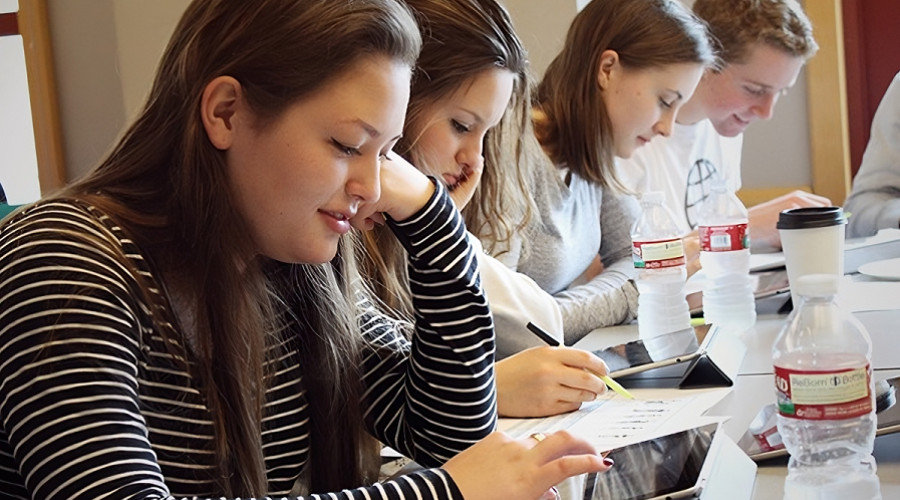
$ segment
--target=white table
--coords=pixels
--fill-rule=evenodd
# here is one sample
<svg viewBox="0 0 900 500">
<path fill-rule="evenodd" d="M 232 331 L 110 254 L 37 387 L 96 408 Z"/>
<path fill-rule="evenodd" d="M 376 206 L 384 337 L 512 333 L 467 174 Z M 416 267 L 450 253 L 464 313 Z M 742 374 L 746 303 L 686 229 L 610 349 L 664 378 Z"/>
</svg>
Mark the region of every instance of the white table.
<svg viewBox="0 0 900 500">
<path fill-rule="evenodd" d="M 732 393 L 708 411 L 707 415 L 732 417 L 724 426 L 727 435 L 737 442 L 762 407 L 775 401 L 771 348 L 776 336 L 785 322 L 786 316 L 771 314 L 761 314 L 758 318 L 756 325 L 741 336 L 748 349 Z M 896 310 L 856 313 L 857 317 L 868 330 L 873 341 L 873 369 L 877 380 L 900 376 L 900 309 Z M 874 455 L 877 462 L 883 500 L 900 499 L 900 433 L 876 438 Z M 759 465 L 753 500 L 780 500 L 783 495 L 784 480 L 787 474 L 786 459 L 764 462 Z M 573 346 L 583 349 L 593 350 L 637 339 L 637 326 L 633 324 L 595 330 Z"/>
</svg>

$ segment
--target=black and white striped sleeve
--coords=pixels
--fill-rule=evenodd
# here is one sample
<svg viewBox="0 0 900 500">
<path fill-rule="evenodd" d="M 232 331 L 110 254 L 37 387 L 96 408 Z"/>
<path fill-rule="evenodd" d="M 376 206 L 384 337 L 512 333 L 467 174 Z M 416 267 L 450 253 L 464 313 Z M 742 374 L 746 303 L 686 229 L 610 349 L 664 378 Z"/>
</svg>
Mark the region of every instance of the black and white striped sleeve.
<svg viewBox="0 0 900 500">
<path fill-rule="evenodd" d="M 1 491 L 24 498 L 46 499 L 75 498 L 161 498 L 167 494 L 162 474 L 148 440 L 146 423 L 140 411 L 138 392 L 138 362 L 141 326 L 133 288 L 134 281 L 113 251 L 114 241 L 92 215 L 70 204 L 45 205 L 30 212 L 0 233 L 0 419 L 2 426 L 0 461 L 3 465 Z"/>
<path fill-rule="evenodd" d="M 392 322 L 378 315 L 369 315 L 362 326 L 374 349 L 364 363 L 367 391 L 364 398 L 367 421 L 378 438 L 425 466 L 439 466 L 494 430 L 496 421 L 496 398 L 493 369 L 494 355 L 494 338 L 492 318 L 480 282 L 476 254 L 469 242 L 462 218 L 442 186 L 438 182 L 435 194 L 420 212 L 403 222 L 391 222 L 392 228 L 409 253 L 409 275 L 415 313 L 415 333 L 409 346 Z"/>
<path fill-rule="evenodd" d="M 0 230 L 0 497 L 31 499 L 172 499 L 154 449 L 142 405 L 143 328 L 149 328 L 135 280 L 122 264 L 121 243 L 134 244 L 117 238 L 87 210 L 68 202 L 39 206 Z M 424 313 L 409 364 L 402 349 L 372 349 L 380 355 L 368 358 L 366 380 L 374 390 L 367 396 L 379 413 L 377 429 L 402 428 L 403 440 L 423 456 L 442 457 L 473 442 L 493 428 L 494 414 L 493 374 L 491 370 L 492 334 L 485 304 L 457 315 Z M 476 273 L 464 242 L 433 244 L 438 240 L 456 241 L 453 230 L 424 231 L 418 258 L 438 263 L 413 266 L 424 271 L 441 290 L 470 297 L 450 300 L 459 305 L 482 302 Z M 391 499 L 460 500 L 462 496 L 446 471 L 430 468 L 392 482 L 309 498 L 352 500 Z M 374 400 L 388 389 L 397 371 L 410 372 L 399 381 L 405 402 Z M 454 325 L 449 317 L 469 318 L 469 322 L 487 325 L 484 329 Z M 458 275 L 467 286 L 440 285 Z M 178 436 L 184 432 L 175 427 L 156 431 Z M 125 257 L 140 262 L 140 255 L 128 253 Z"/>
</svg>

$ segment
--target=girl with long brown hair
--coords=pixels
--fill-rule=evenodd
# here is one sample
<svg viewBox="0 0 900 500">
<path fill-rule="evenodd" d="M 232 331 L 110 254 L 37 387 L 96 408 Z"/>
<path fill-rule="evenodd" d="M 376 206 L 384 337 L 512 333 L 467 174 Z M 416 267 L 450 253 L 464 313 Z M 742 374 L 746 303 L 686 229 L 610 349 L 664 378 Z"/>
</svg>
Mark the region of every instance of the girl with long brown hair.
<svg viewBox="0 0 900 500">
<path fill-rule="evenodd" d="M 528 61 L 505 8 L 494 0 L 406 0 L 420 24 L 424 45 L 415 70 L 403 138 L 395 149 L 422 170 L 445 183 L 456 206 L 465 212 L 473 205 L 467 221 L 495 234 L 507 234 L 500 245 L 528 220 L 527 176 L 520 169 L 523 153 L 503 146 L 510 133 L 527 129 L 530 119 Z M 561 318 L 555 300 L 526 276 L 515 272 L 485 253 L 478 252 L 482 281 L 493 314 L 497 339 L 497 364 L 498 414 L 507 417 L 540 417 L 571 411 L 605 391 L 605 384 L 595 375 L 608 373 L 603 361 L 588 351 L 551 347 L 525 328 L 530 320 L 562 339 Z M 405 252 L 383 228 L 365 234 L 369 261 L 364 270 L 383 301 L 410 318 L 413 313 L 406 275 Z"/>
<path fill-rule="evenodd" d="M 532 180 L 534 202 L 538 213 L 521 232 L 504 262 L 533 279 L 543 289 L 555 297 L 562 312 L 566 345 L 571 345 L 593 329 L 630 321 L 636 316 L 637 292 L 634 282 L 630 230 L 638 211 L 633 197 L 623 194 L 615 170 L 615 158 L 625 158 L 655 136 L 669 134 L 677 110 L 692 94 L 705 68 L 716 61 L 705 25 L 674 0 L 605 0 L 589 2 L 572 22 L 562 50 L 547 69 L 535 95 L 534 134 L 544 153 L 533 156 Z"/>
<path fill-rule="evenodd" d="M 565 433 L 516 442 L 493 430 L 496 416 L 491 317 L 479 282 L 478 266 L 460 218 L 444 188 L 399 159 L 386 160 L 402 131 L 411 70 L 421 42 L 410 12 L 394 0 L 194 0 L 186 10 L 165 52 L 146 106 L 105 159 L 82 180 L 12 215 L 0 231 L 0 497 L 53 499 L 289 496 L 332 491 L 337 498 L 537 498 L 566 476 L 606 468 L 588 444 Z M 386 222 L 407 251 L 415 324 L 407 342 L 399 324 L 373 307 L 357 271 L 352 226 L 365 230 Z M 375 437 L 431 468 L 374 487 Z"/>
</svg>

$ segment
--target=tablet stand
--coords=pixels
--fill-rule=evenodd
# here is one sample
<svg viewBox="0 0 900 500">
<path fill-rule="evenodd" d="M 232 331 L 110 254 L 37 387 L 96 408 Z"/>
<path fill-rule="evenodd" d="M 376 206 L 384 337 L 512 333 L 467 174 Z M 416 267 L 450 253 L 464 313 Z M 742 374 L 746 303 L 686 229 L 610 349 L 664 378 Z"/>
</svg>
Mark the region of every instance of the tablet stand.
<svg viewBox="0 0 900 500">
<path fill-rule="evenodd" d="M 715 457 L 714 466 L 707 481 L 706 485 L 700 495 L 700 500 L 751 500 L 757 472 L 757 466 L 728 436 L 723 436 L 722 442 Z"/>
<path fill-rule="evenodd" d="M 678 388 L 697 388 L 725 386 L 729 387 L 733 385 L 747 351 L 746 347 L 739 338 L 713 326 L 706 335 L 701 346 L 705 353 L 691 362 L 678 384 Z"/>
<path fill-rule="evenodd" d="M 678 388 L 689 389 L 713 387 L 729 387 L 733 385 L 747 351 L 743 342 L 735 336 L 712 325 L 704 325 L 694 328 L 700 342 L 701 356 L 670 365 L 625 376 L 616 379 L 627 388 Z"/>
</svg>

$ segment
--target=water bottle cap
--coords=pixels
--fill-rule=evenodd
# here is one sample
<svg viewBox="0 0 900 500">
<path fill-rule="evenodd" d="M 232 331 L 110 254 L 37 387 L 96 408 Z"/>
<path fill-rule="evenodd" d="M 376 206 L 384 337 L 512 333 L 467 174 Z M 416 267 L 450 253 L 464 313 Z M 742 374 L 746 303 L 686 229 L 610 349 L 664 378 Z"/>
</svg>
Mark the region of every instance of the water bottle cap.
<svg viewBox="0 0 900 500">
<path fill-rule="evenodd" d="M 837 294 L 839 279 L 837 275 L 829 274 L 810 274 L 798 277 L 794 286 L 798 295 L 806 297 L 823 297 Z"/>
<path fill-rule="evenodd" d="M 640 200 L 643 203 L 647 203 L 660 204 L 664 202 L 664 193 L 661 191 L 647 191 L 642 194 Z"/>
</svg>

